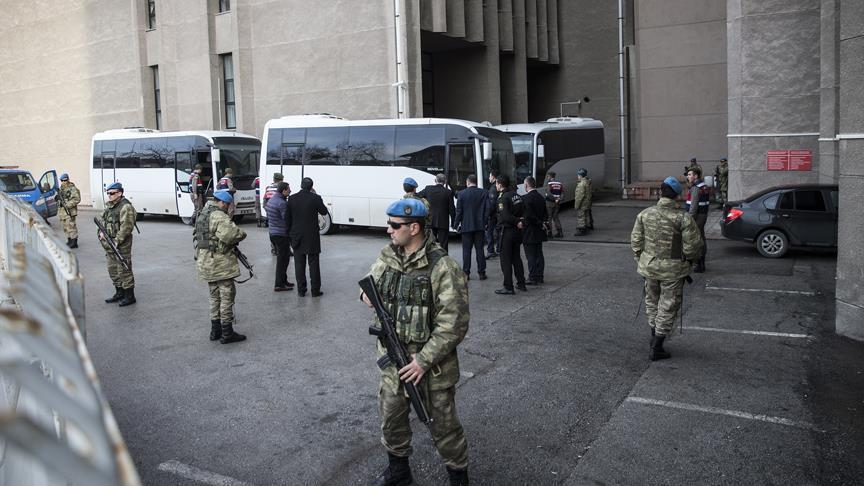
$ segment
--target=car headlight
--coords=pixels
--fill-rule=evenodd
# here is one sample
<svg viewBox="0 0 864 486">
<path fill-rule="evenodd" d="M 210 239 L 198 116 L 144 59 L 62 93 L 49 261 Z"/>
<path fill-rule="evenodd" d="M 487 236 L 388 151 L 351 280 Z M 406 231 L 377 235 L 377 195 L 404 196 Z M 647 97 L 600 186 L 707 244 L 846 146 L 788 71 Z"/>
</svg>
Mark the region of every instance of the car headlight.
<svg viewBox="0 0 864 486">
<path fill-rule="evenodd" d="M 37 205 L 44 205 L 45 203 L 45 198 L 43 197 L 41 197 L 37 199 L 35 203 Z"/>
</svg>

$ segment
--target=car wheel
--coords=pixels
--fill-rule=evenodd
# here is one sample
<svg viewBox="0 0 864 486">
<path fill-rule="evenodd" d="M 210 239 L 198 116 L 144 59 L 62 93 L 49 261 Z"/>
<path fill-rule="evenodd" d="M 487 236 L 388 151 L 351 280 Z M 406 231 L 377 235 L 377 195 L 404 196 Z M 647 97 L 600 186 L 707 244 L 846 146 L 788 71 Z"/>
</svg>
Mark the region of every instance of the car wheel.
<svg viewBox="0 0 864 486">
<path fill-rule="evenodd" d="M 183 224 L 188 225 L 192 225 L 194 221 L 194 218 L 190 217 L 182 217 L 180 218 Z"/>
<path fill-rule="evenodd" d="M 325 235 L 330 233 L 334 230 L 334 226 L 329 212 L 325 215 L 318 215 L 319 231 L 319 235 Z"/>
<path fill-rule="evenodd" d="M 788 238 L 783 232 L 771 229 L 763 232 L 756 238 L 756 248 L 761 255 L 768 258 L 778 258 L 782 257 L 787 253 L 789 246 Z"/>
</svg>

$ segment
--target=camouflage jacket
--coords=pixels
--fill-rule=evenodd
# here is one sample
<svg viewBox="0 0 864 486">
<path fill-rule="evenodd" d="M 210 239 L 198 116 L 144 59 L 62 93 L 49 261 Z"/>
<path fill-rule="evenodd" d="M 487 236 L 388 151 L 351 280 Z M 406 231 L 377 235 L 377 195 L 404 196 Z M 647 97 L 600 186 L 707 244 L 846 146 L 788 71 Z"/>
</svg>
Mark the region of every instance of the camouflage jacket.
<svg viewBox="0 0 864 486">
<path fill-rule="evenodd" d="M 213 201 L 209 201 L 206 206 L 217 206 L 210 214 L 209 220 L 210 244 L 215 244 L 215 248 L 207 249 L 199 249 L 196 252 L 198 278 L 207 282 L 213 282 L 238 277 L 240 273 L 238 261 L 233 252 L 233 248 L 248 235 L 233 223 L 225 211 L 219 209 L 217 204 Z"/>
<path fill-rule="evenodd" d="M 108 233 L 118 247 L 126 246 L 131 247 L 133 237 L 132 234 L 137 217 L 137 213 L 129 200 L 124 197 L 120 197 L 116 203 L 106 202 L 106 208 L 103 212 L 101 219 Z M 103 247 L 107 251 L 111 251 L 107 243 L 100 241 Z"/>
<path fill-rule="evenodd" d="M 724 187 L 728 185 L 728 164 L 720 164 L 715 167 L 715 187 Z"/>
<path fill-rule="evenodd" d="M 690 215 L 681 211 L 675 201 L 669 198 L 662 197 L 655 206 L 646 209 L 638 214 L 631 235 L 631 247 L 638 265 L 638 273 L 644 277 L 657 280 L 675 280 L 683 278 L 690 273 L 690 261 L 698 258 L 703 244 L 698 228 Z"/>
<path fill-rule="evenodd" d="M 410 354 L 416 353 L 416 361 L 427 372 L 423 381 L 433 390 L 442 390 L 456 385 L 460 375 L 456 348 L 468 331 L 470 316 L 467 283 L 464 273 L 457 262 L 445 254 L 439 258 L 430 272 L 428 254 L 439 247 L 434 239 L 427 237 L 422 248 L 409 255 L 405 255 L 403 249 L 390 244 L 382 250 L 378 259 L 371 268 L 369 274 L 373 276 L 386 306 L 397 322 L 397 332 Z M 431 307 L 428 321 L 424 318 L 422 310 L 415 307 L 405 307 L 403 303 L 385 300 L 387 293 L 381 276 L 389 269 L 405 276 L 411 276 L 421 272 L 428 272 L 431 285 Z M 381 371 L 382 383 L 396 389 L 399 383 L 396 367 L 391 366 Z M 378 341 L 378 356 L 383 356 L 387 351 Z M 404 335 L 414 330 L 421 331 L 420 335 Z M 421 319 L 427 322 L 412 322 Z M 395 282 L 397 288 L 402 282 Z"/>
<path fill-rule="evenodd" d="M 577 183 L 574 198 L 574 208 L 578 210 L 587 210 L 591 204 L 591 190 L 590 181 L 584 177 Z"/>
<path fill-rule="evenodd" d="M 77 215 L 77 208 L 81 201 L 80 192 L 73 182 L 62 182 L 59 191 L 63 200 L 66 210 L 61 210 L 58 212 L 65 215 L 67 209 L 69 215 L 73 217 Z"/>
</svg>

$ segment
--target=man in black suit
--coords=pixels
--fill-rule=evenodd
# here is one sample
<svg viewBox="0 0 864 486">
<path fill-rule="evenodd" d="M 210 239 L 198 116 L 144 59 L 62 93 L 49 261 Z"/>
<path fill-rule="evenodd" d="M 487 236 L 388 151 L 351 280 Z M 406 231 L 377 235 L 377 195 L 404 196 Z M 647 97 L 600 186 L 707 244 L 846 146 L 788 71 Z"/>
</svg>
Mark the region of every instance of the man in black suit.
<svg viewBox="0 0 864 486">
<path fill-rule="evenodd" d="M 522 197 L 525 207 L 523 241 L 529 272 L 527 285 L 536 285 L 543 284 L 545 261 L 542 250 L 542 243 L 548 239 L 543 224 L 548 218 L 545 199 L 536 189 L 536 180 L 530 176 L 524 179 L 524 186 L 527 193 Z"/>
<path fill-rule="evenodd" d="M 306 266 L 308 261 L 312 297 L 322 296 L 319 257 L 321 251 L 318 215 L 326 215 L 328 211 L 321 197 L 314 192 L 312 179 L 307 177 L 301 180 L 301 191 L 289 197 L 287 201 L 286 212 L 286 225 L 295 257 L 295 270 L 296 286 L 299 296 L 305 296 L 307 289 Z"/>
<path fill-rule="evenodd" d="M 467 177 L 467 188 L 461 191 L 457 195 L 456 213 L 453 223 L 453 228 L 460 232 L 462 241 L 463 270 L 470 280 L 471 257 L 472 247 L 475 250 L 479 280 L 486 280 L 486 264 L 484 252 L 484 229 L 489 216 L 488 193 L 477 187 L 477 176 L 472 174 Z"/>
<path fill-rule="evenodd" d="M 450 220 L 455 217 L 455 209 L 453 192 L 445 186 L 447 180 L 445 174 L 436 174 L 436 184 L 427 186 L 421 191 L 417 195 L 427 200 L 430 206 L 432 218 L 431 230 L 438 243 L 446 252 L 448 249 L 448 240 L 449 236 Z"/>
</svg>

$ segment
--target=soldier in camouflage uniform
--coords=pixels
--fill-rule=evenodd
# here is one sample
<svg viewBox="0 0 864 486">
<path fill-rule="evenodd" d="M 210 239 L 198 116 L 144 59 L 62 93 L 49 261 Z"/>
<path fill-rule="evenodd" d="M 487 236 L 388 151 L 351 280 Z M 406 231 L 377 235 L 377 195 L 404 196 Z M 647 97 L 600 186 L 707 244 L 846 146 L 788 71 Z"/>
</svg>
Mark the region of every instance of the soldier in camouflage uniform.
<svg viewBox="0 0 864 486">
<path fill-rule="evenodd" d="M 115 294 L 104 301 L 108 303 L 119 302 L 120 307 L 135 304 L 136 300 L 134 293 L 134 276 L 132 270 L 132 258 L 131 258 L 133 235 L 137 213 L 130 201 L 124 197 L 123 185 L 119 182 L 115 182 L 107 187 L 106 193 L 109 198 L 102 216 L 102 223 L 121 254 L 129 266 L 129 270 L 125 269 L 119 259 L 115 256 L 101 231 L 97 233 L 101 243 L 106 252 L 108 273 L 115 287 Z"/>
<path fill-rule="evenodd" d="M 577 172 L 577 185 L 575 190 L 574 203 L 574 208 L 576 211 L 576 218 L 577 230 L 574 236 L 582 236 L 587 234 L 589 223 L 589 214 L 591 210 L 591 189 L 590 182 L 587 178 L 587 170 L 581 167 Z"/>
<path fill-rule="evenodd" d="M 698 163 L 696 158 L 691 158 L 688 163 L 685 167 L 684 173 L 682 174 L 686 176 L 687 172 L 692 170 L 697 171 L 701 174 L 703 173 L 701 165 Z"/>
<path fill-rule="evenodd" d="M 670 354 L 663 349 L 665 337 L 672 331 L 674 321 L 681 307 L 684 281 L 689 275 L 691 268 L 690 262 L 698 258 L 701 253 L 702 241 L 696 224 L 690 215 L 680 210 L 674 199 L 683 192 L 680 183 L 673 177 L 668 177 L 661 186 L 661 197 L 657 204 L 640 212 L 636 219 L 631 235 L 631 247 L 638 265 L 638 273 L 645 278 L 645 303 L 648 320 L 652 332 L 650 357 L 651 361 L 669 358 Z"/>
<path fill-rule="evenodd" d="M 59 190 L 63 207 L 57 212 L 62 225 L 64 233 L 67 237 L 67 245 L 70 248 L 78 248 L 78 230 L 76 222 L 77 214 L 77 208 L 80 201 L 80 192 L 74 183 L 70 182 L 68 173 L 63 173 L 60 178 L 61 185 Z"/>
<path fill-rule="evenodd" d="M 227 213 L 234 197 L 226 190 L 214 191 L 214 200 L 208 202 L 195 222 L 193 239 L 196 250 L 196 266 L 199 279 L 208 282 L 211 326 L 210 341 L 219 340 L 223 344 L 244 341 L 247 336 L 236 333 L 233 328 L 234 318 L 233 308 L 236 292 L 234 279 L 240 275 L 238 260 L 233 249 L 247 236 L 245 232 L 234 224 Z"/>
<path fill-rule="evenodd" d="M 392 243 L 383 249 L 370 271 L 389 313 L 394 317 L 398 336 L 413 359 L 406 367 L 397 370 L 394 365 L 381 370 L 378 401 L 382 420 L 382 442 L 388 454 L 389 465 L 373 484 L 381 486 L 410 484 L 413 480 L 408 460 L 412 450 L 411 444 L 412 434 L 409 422 L 409 400 L 401 382 L 413 382 L 423 393 L 431 419 L 430 431 L 437 449 L 446 465 L 451 485 L 468 485 L 467 469 L 468 463 L 467 442 L 455 409 L 455 388 L 460 375 L 456 348 L 468 331 L 469 319 L 467 279 L 458 263 L 446 254 L 425 229 L 426 208 L 419 200 L 408 198 L 392 203 L 386 212 L 390 217 L 388 230 Z M 378 355 L 383 356 L 387 349 L 379 342 Z M 372 307 L 365 295 L 361 295 L 364 301 Z"/>
<path fill-rule="evenodd" d="M 404 179 L 403 184 L 403 189 L 405 193 L 402 198 L 411 198 L 416 199 L 422 202 L 426 209 L 426 221 L 425 225 L 426 231 L 431 232 L 431 222 L 432 224 L 431 207 L 427 199 L 418 195 L 416 191 L 418 184 L 413 178 L 409 177 Z"/>
<path fill-rule="evenodd" d="M 727 158 L 721 158 L 720 163 L 715 169 L 714 175 L 715 179 L 714 183 L 716 190 L 715 197 L 720 205 L 722 207 L 725 202 L 727 202 L 728 182 L 728 163 Z"/>
</svg>

